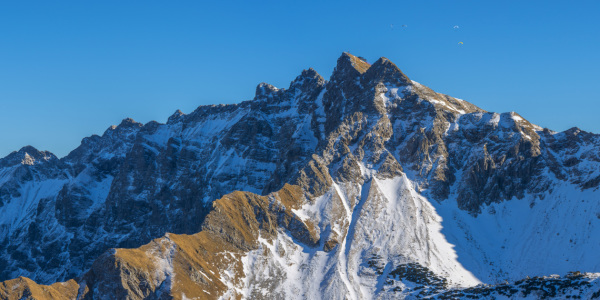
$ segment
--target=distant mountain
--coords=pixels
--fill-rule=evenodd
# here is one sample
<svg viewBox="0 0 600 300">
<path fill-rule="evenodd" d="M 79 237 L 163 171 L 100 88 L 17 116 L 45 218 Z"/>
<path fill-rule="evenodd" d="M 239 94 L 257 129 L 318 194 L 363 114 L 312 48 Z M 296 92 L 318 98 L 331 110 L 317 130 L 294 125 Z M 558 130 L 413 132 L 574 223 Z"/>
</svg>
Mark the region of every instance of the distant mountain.
<svg viewBox="0 0 600 300">
<path fill-rule="evenodd" d="M 115 299 L 386 299 L 409 298 L 460 299 L 600 297 L 600 257 L 600 136 L 574 128 L 559 133 L 532 124 L 516 113 L 489 113 L 466 101 L 438 93 L 410 79 L 385 57 L 372 64 L 345 52 L 328 81 L 311 69 L 303 71 L 285 90 L 261 82 L 253 100 L 231 105 L 202 106 L 187 115 L 177 110 L 164 125 L 153 121 L 143 125 L 128 118 L 99 136 L 84 138 L 80 146 L 62 159 L 29 146 L 0 159 L 0 281 L 0 299 Z"/>
</svg>

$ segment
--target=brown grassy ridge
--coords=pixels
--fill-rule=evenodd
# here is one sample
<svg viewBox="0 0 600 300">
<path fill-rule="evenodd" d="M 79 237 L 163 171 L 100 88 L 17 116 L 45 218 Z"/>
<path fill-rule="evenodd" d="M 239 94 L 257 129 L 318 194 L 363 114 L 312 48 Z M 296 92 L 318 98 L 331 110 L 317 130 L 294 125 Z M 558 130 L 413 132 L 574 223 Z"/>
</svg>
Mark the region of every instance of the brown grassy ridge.
<svg viewBox="0 0 600 300">
<path fill-rule="evenodd" d="M 166 235 L 138 248 L 130 249 L 112 249 L 100 256 L 82 277 L 62 283 L 57 283 L 47 286 L 38 284 L 27 278 L 22 277 L 0 283 L 0 299 L 94 299 L 99 298 L 128 299 L 165 298 L 216 299 L 228 290 L 221 277 L 222 270 L 229 270 L 234 276 L 230 279 L 238 285 L 245 276 L 240 258 L 247 252 L 258 248 L 258 235 L 268 240 L 273 239 L 279 230 L 286 230 L 294 237 L 309 245 L 315 245 L 320 241 L 312 223 L 302 221 L 291 210 L 300 207 L 305 200 L 305 192 L 300 186 L 286 184 L 282 189 L 267 196 L 262 196 L 247 192 L 235 191 L 213 202 L 213 209 L 206 218 L 201 232 L 191 235 L 166 233 Z M 242 295 L 232 294 L 236 298 L 241 299 Z"/>
<path fill-rule="evenodd" d="M 15 279 L 10 280 L 0 283 L 0 299 L 7 299 L 11 300 L 15 299 L 74 299 L 76 298 L 79 285 L 74 279 L 63 283 L 57 283 L 50 285 L 40 285 L 28 278 L 24 277 L 20 277 Z"/>
<path fill-rule="evenodd" d="M 370 64 L 355 56 L 351 54 L 346 52 L 347 55 L 349 56 L 353 67 L 362 74 L 366 72 L 371 66 Z"/>
</svg>

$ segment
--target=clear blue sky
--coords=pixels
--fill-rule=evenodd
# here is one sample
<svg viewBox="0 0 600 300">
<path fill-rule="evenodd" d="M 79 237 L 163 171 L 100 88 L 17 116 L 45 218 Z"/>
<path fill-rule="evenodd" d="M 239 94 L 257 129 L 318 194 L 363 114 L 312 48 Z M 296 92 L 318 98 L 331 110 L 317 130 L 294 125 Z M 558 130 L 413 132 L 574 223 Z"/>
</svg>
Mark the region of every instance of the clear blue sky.
<svg viewBox="0 0 600 300">
<path fill-rule="evenodd" d="M 304 69 L 312 67 L 328 79 L 340 53 L 346 50 L 373 61 L 382 55 L 392 60 L 411 78 L 436 90 L 471 102 L 489 111 L 517 111 L 534 123 L 559 131 L 575 126 L 600 134 L 600 54 L 600 1 L 462 1 L 458 0 L 370 1 L 275 1 L 256 4 L 245 1 L 5 1 L 0 4 L 0 157 L 29 144 L 62 157 L 76 147 L 84 136 L 101 133 L 127 116 L 142 122 L 153 120 L 164 122 L 177 108 L 187 113 L 204 104 L 234 103 L 252 98 L 257 84 L 265 81 L 284 88 Z"/>
</svg>

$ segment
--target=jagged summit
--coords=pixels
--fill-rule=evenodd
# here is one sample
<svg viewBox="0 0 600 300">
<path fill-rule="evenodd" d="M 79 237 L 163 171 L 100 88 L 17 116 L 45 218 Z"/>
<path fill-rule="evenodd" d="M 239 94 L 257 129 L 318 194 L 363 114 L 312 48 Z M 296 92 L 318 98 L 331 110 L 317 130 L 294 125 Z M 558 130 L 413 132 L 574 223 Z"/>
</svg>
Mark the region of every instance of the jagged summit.
<svg viewBox="0 0 600 300">
<path fill-rule="evenodd" d="M 371 65 L 362 59 L 347 52 L 344 52 L 339 58 L 331 79 L 333 81 L 351 80 L 353 79 L 360 78 L 364 81 L 379 81 L 386 82 L 390 84 L 394 84 L 407 85 L 412 84 L 410 80 L 395 64 L 385 57 L 380 57 L 376 62 Z"/>
<path fill-rule="evenodd" d="M 302 70 L 301 74 L 296 77 L 290 84 L 290 89 L 297 87 L 301 87 L 304 86 L 305 88 L 308 86 L 323 85 L 325 81 L 322 76 L 318 73 L 312 68 Z"/>
<path fill-rule="evenodd" d="M 330 81 L 336 82 L 337 81 L 341 81 L 354 80 L 364 73 L 369 69 L 371 65 L 355 56 L 349 53 L 345 52 L 338 58 L 336 66 L 331 76 Z"/>
<path fill-rule="evenodd" d="M 278 97 L 287 91 L 290 90 L 300 89 L 300 92 L 316 88 L 323 85 L 325 82 L 321 75 L 316 72 L 313 68 L 309 68 L 302 71 L 290 84 L 289 88 L 278 88 L 270 84 L 266 83 L 261 83 L 257 86 L 254 99 L 273 99 L 274 97 Z"/>
<path fill-rule="evenodd" d="M 364 60 L 347 52 L 343 52 L 341 56 L 338 59 L 336 68 L 340 71 L 347 70 L 345 69 L 351 68 L 355 70 L 361 74 L 366 72 L 370 68 L 370 64 Z"/>
</svg>

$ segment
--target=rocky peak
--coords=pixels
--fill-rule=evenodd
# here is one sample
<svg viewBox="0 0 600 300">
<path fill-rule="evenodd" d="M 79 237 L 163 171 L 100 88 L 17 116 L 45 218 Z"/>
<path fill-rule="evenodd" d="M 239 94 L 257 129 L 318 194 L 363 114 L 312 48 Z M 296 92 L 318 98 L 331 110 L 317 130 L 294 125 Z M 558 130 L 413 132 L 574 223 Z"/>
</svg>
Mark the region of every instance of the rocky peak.
<svg viewBox="0 0 600 300">
<path fill-rule="evenodd" d="M 279 89 L 267 83 L 262 83 L 257 86 L 254 100 L 261 100 L 252 105 L 256 105 L 265 111 L 282 110 L 289 108 L 293 101 L 297 105 L 299 110 L 305 113 L 310 110 L 319 94 L 324 87 L 326 83 L 322 76 L 317 73 L 314 69 L 310 68 L 305 70 L 292 81 L 288 89 Z"/>
<path fill-rule="evenodd" d="M 366 72 L 371 66 L 371 65 L 359 58 L 349 53 L 345 52 L 337 59 L 337 64 L 332 74 L 331 79 L 332 82 L 342 81 L 349 80 L 353 80 L 357 78 L 362 74 Z"/>
<path fill-rule="evenodd" d="M 312 68 L 307 69 L 303 70 L 300 76 L 297 77 L 299 78 L 322 78 L 318 72 Z"/>
<path fill-rule="evenodd" d="M 589 133 L 580 129 L 581 128 L 576 127 L 572 127 L 564 131 L 560 136 L 561 138 L 563 137 L 569 139 L 575 139 L 581 134 L 585 135 L 589 135 Z"/>
<path fill-rule="evenodd" d="M 399 86 L 409 85 L 411 82 L 409 78 L 392 62 L 388 59 L 384 57 L 381 57 L 366 71 L 364 77 L 365 81 L 370 82 L 380 82 L 389 83 L 394 85 Z"/>
<path fill-rule="evenodd" d="M 260 99 L 264 99 L 272 97 L 279 92 L 280 92 L 280 89 L 279 89 L 274 86 L 270 84 L 266 83 L 263 82 L 258 85 L 256 89 L 255 98 L 253 98 L 257 100 Z"/>
<path fill-rule="evenodd" d="M 186 114 L 182 112 L 182 111 L 178 109 L 178 110 L 169 117 L 167 121 L 167 124 L 172 124 L 177 122 L 181 120 Z"/>
<path fill-rule="evenodd" d="M 0 159 L 0 167 L 9 166 L 13 166 L 18 164 L 25 165 L 34 165 L 51 161 L 58 159 L 55 155 L 48 151 L 40 151 L 32 146 L 24 146 L 19 151 L 15 151 L 11 153 L 4 158 Z"/>
<path fill-rule="evenodd" d="M 141 127 L 141 125 L 144 125 L 138 122 L 137 122 L 131 118 L 127 118 L 123 120 L 122 121 L 117 127 L 122 129 L 127 128 L 132 128 Z"/>
<path fill-rule="evenodd" d="M 309 90 L 315 87 L 318 87 L 324 85 L 325 81 L 321 75 L 316 72 L 312 67 L 307 70 L 303 70 L 301 74 L 295 78 L 290 85 L 290 90 L 294 88 L 300 88 L 300 92 Z"/>
<path fill-rule="evenodd" d="M 104 132 L 103 137 L 116 136 L 123 137 L 128 137 L 131 133 L 136 131 L 144 125 L 130 118 L 125 118 L 118 126 L 112 125 Z"/>
</svg>

